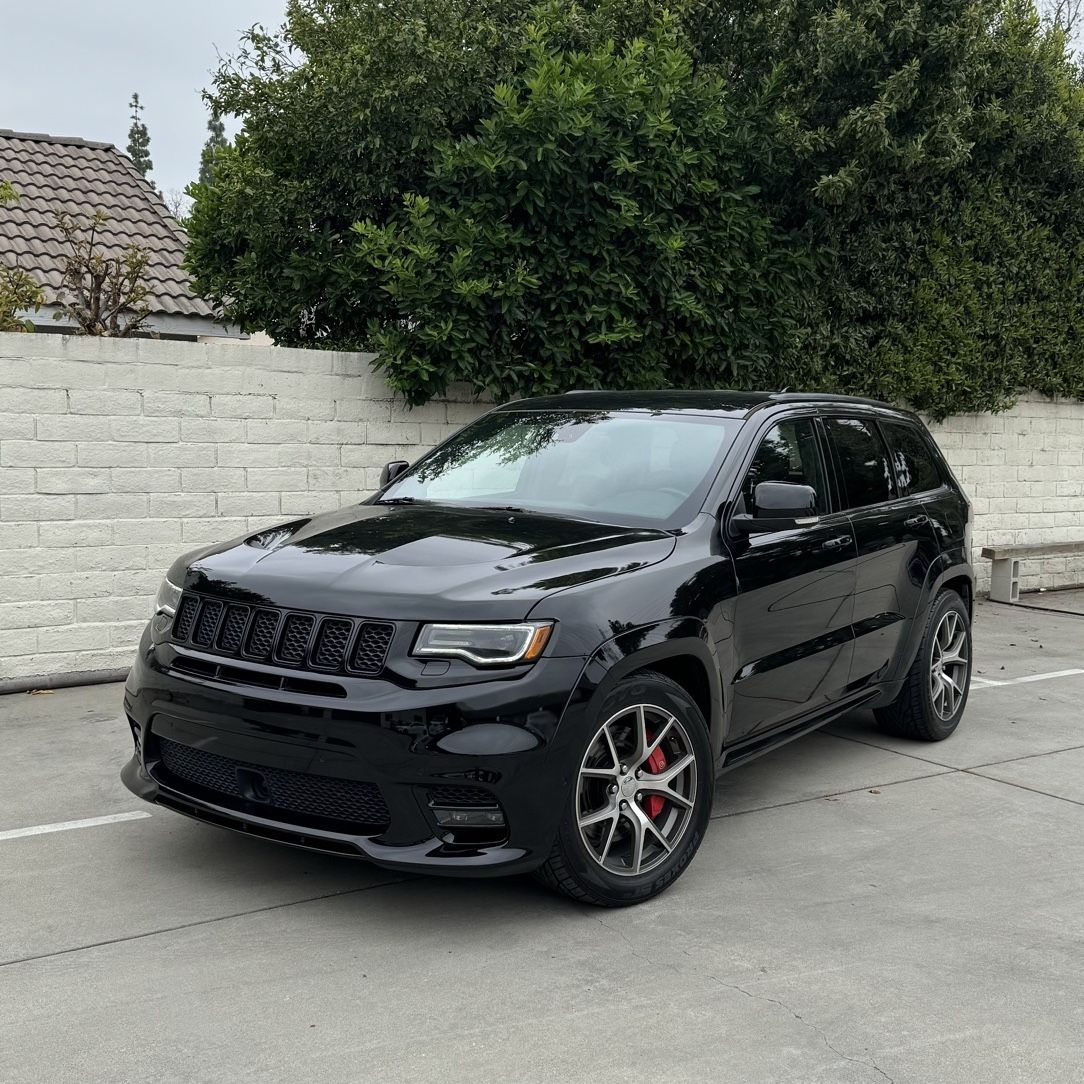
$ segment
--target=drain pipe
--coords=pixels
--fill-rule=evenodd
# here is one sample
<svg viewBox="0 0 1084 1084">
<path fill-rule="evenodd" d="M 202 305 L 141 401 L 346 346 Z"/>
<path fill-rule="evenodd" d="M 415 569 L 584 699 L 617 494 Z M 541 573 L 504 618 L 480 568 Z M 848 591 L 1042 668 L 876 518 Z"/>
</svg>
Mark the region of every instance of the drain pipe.
<svg viewBox="0 0 1084 1084">
<path fill-rule="evenodd" d="M 42 675 L 35 677 L 0 680 L 0 696 L 8 694 L 24 693 L 36 690 L 50 690 L 80 686 L 85 686 L 126 681 L 130 668 L 126 667 L 118 669 L 68 672 L 60 674 Z"/>
</svg>

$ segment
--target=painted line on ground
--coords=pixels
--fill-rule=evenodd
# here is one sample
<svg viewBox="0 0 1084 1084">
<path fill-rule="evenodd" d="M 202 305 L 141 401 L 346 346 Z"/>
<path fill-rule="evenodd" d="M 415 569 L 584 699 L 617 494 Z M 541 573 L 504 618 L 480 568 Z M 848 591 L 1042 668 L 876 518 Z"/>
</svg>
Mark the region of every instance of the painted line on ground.
<svg viewBox="0 0 1084 1084">
<path fill-rule="evenodd" d="M 1009 686 L 1048 680 L 1084 674 L 1084 668 L 1073 668 L 1069 669 L 1002 680 L 983 677 L 972 677 L 971 686 L 974 689 L 989 687 Z"/>
<path fill-rule="evenodd" d="M 151 816 L 150 812 L 135 811 L 130 812 L 34 826 L 24 828 L 0 831 L 0 841 L 46 834 L 146 818 Z"/>
</svg>

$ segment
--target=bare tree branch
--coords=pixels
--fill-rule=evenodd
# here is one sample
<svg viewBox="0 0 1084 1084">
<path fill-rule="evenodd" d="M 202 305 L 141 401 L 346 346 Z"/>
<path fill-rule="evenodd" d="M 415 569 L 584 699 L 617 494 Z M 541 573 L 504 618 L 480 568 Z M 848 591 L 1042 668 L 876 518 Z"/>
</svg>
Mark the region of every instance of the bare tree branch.
<svg viewBox="0 0 1084 1084">
<path fill-rule="evenodd" d="M 76 322 L 82 334 L 112 337 L 130 337 L 142 331 L 149 316 L 149 307 L 146 302 L 149 290 L 143 278 L 149 259 L 148 252 L 137 244 L 130 245 L 121 256 L 106 257 L 97 250 L 97 231 L 110 217 L 102 211 L 94 212 L 87 223 L 79 224 L 64 212 L 56 212 L 55 220 L 72 252 L 65 257 L 64 277 L 56 299 L 62 310 L 53 317 L 61 320 L 66 314 Z"/>
</svg>

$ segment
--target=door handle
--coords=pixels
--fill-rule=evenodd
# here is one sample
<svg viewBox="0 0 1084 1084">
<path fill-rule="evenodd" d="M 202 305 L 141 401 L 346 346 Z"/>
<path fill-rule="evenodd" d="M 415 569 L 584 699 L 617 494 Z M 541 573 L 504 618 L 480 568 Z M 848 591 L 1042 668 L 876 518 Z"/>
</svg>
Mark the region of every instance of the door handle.
<svg viewBox="0 0 1084 1084">
<path fill-rule="evenodd" d="M 822 549 L 829 550 L 837 549 L 846 545 L 851 542 L 851 538 L 848 534 L 847 536 L 840 536 L 827 540 L 822 543 Z"/>
<path fill-rule="evenodd" d="M 905 526 L 910 527 L 917 527 L 927 523 L 928 521 L 928 516 L 924 514 L 918 514 L 905 520 Z"/>
</svg>

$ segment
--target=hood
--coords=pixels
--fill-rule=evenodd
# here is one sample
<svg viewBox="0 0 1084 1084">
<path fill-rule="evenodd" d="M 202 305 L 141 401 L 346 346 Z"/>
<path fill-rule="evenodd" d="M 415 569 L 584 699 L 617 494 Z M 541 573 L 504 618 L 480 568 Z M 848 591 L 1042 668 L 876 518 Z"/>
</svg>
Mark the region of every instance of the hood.
<svg viewBox="0 0 1084 1084">
<path fill-rule="evenodd" d="M 188 588 L 257 604 L 403 620 L 492 619 L 521 620 L 547 594 L 656 563 L 673 552 L 674 536 L 662 531 L 601 524 L 528 513 L 418 505 L 361 505 L 270 529 L 186 556 L 172 571 Z"/>
</svg>

